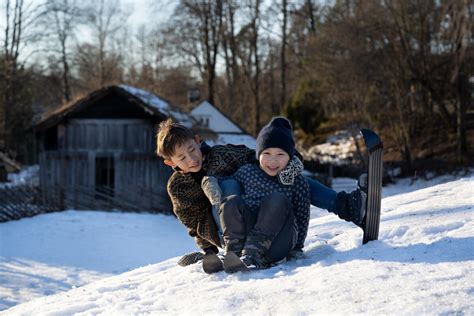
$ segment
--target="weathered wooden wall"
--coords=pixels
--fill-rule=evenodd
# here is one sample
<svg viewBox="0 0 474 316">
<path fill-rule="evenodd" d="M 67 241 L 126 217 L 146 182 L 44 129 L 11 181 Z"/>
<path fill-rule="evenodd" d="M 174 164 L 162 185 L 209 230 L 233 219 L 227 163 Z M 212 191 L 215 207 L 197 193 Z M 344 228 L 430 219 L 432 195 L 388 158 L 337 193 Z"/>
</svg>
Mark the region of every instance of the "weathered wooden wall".
<svg viewBox="0 0 474 316">
<path fill-rule="evenodd" d="M 59 149 L 66 149 L 69 151 L 79 151 L 83 150 L 101 152 L 115 152 L 130 153 L 134 152 L 149 153 L 153 153 L 156 145 L 153 127 L 150 123 L 144 120 L 136 119 L 76 119 L 71 121 L 58 133 L 59 143 Z"/>
<path fill-rule="evenodd" d="M 166 183 L 172 171 L 154 153 L 155 144 L 153 126 L 145 120 L 137 119 L 76 119 L 58 127 L 58 150 L 41 151 L 39 155 L 40 169 L 40 185 L 43 192 L 48 192 L 49 198 L 63 199 L 65 208 L 112 208 L 122 205 L 125 209 L 127 204 L 135 210 L 142 207 L 144 211 L 154 211 L 171 212 L 171 205 L 166 190 Z M 96 175 L 98 158 L 104 158 L 113 170 L 113 175 L 109 187 L 103 188 L 102 192 L 97 192 Z"/>
</svg>

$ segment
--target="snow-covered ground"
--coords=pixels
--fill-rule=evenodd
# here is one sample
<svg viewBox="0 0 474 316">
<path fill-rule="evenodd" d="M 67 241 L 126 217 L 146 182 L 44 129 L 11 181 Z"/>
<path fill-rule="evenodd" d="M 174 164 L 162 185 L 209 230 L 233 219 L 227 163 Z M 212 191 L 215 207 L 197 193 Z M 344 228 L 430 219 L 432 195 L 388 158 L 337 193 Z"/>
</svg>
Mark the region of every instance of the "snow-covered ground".
<svg viewBox="0 0 474 316">
<path fill-rule="evenodd" d="M 189 238 L 184 227 L 172 216 L 146 214 L 101 212 L 93 211 L 70 211 L 51 213 L 0 224 L 0 310 L 40 297 L 64 291 L 113 275 L 119 274 L 135 268 L 159 262 L 187 252 L 198 250 L 193 240 Z"/>
<path fill-rule="evenodd" d="M 124 214 L 93 212 L 70 212 L 38 216 L 34 218 L 0 224 L 2 252 L 2 265 L 0 269 L 0 298 L 10 289 L 4 285 L 19 277 L 20 285 L 10 283 L 11 298 L 56 283 L 51 292 L 64 291 L 57 294 L 39 298 L 3 311 L 9 315 L 53 314 L 58 315 L 83 314 L 261 314 L 357 314 L 474 314 L 474 175 L 456 179 L 448 178 L 419 182 L 412 186 L 405 181 L 384 189 L 379 240 L 361 246 L 362 230 L 320 209 L 313 208 L 309 231 L 305 248 L 307 258 L 290 262 L 266 270 L 228 275 L 223 272 L 212 275 L 205 274 L 199 264 L 183 268 L 176 265 L 179 256 L 160 262 L 166 256 L 160 256 L 162 252 L 170 257 L 195 249 L 192 240 L 186 237 L 184 230 L 174 218 L 156 215 Z M 77 269 L 71 273 L 84 282 L 126 270 L 135 266 L 140 268 L 93 282 L 84 286 L 63 291 L 72 284 L 79 285 L 67 278 L 68 269 Z M 75 251 L 69 249 L 78 243 L 76 239 L 81 239 L 95 249 L 88 252 L 84 249 Z M 140 216 L 150 216 L 140 224 L 147 227 L 148 220 L 154 228 L 143 229 L 136 222 Z M 27 280 L 41 274 L 43 267 L 46 274 L 36 279 L 39 283 L 28 283 Z M 125 241 L 127 234 L 134 235 L 133 242 Z M 63 256 L 72 255 L 75 259 L 59 259 Z M 63 225 L 66 232 L 51 236 L 56 231 L 62 232 Z M 118 239 L 106 241 L 109 234 Z M 135 257 L 136 261 L 131 263 L 126 257 Z M 54 246 L 55 240 L 64 247 Z M 103 229 L 91 229 L 102 224 Z M 54 277 L 46 276 L 49 269 Z M 75 231 L 73 221 L 79 222 Z M 102 248 L 95 244 L 106 243 Z M 20 299 L 27 300 L 27 294 Z"/>
</svg>

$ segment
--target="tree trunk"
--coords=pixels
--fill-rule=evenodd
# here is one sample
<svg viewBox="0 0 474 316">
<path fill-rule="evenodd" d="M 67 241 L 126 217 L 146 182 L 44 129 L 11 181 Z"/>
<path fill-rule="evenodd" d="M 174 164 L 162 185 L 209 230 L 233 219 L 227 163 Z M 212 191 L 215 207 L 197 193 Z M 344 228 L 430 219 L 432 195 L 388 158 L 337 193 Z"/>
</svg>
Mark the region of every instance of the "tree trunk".
<svg viewBox="0 0 474 316">
<path fill-rule="evenodd" d="M 469 84 L 467 76 L 464 73 L 462 68 L 458 74 L 457 83 L 457 91 L 459 103 L 457 110 L 457 158 L 458 162 L 462 162 L 466 156 L 467 148 L 466 143 L 466 132 L 465 121 L 466 109 L 470 103 L 470 97 Z"/>
<path fill-rule="evenodd" d="M 229 108 L 233 105 L 235 104 L 234 87 L 234 82 L 232 78 L 232 69 L 231 60 L 229 54 L 229 48 L 228 41 L 229 41 L 228 37 L 232 35 L 225 35 L 225 38 L 222 39 L 223 46 L 226 70 L 227 88 L 227 105 Z"/>
<path fill-rule="evenodd" d="M 275 97 L 276 93 L 275 88 L 275 63 L 274 56 L 273 52 L 270 52 L 270 84 L 270 100 L 272 113 L 273 115 L 277 115 L 281 113 L 282 109 L 277 102 Z"/>
<path fill-rule="evenodd" d="M 287 0 L 282 0 L 282 13 L 283 17 L 282 28 L 282 39 L 280 57 L 281 55 L 281 90 L 280 109 L 279 113 L 281 113 L 286 101 L 286 54 L 287 32 Z"/>
<path fill-rule="evenodd" d="M 71 96 L 69 80 L 69 65 L 68 65 L 66 52 L 65 43 L 63 43 L 62 48 L 62 53 L 63 73 L 63 94 L 64 100 L 65 102 L 69 102 L 71 100 Z"/>
<path fill-rule="evenodd" d="M 254 95 L 255 117 L 255 134 L 258 134 L 261 126 L 260 121 L 260 65 L 258 45 L 259 19 L 260 19 L 259 15 L 260 11 L 260 0 L 256 0 L 255 7 L 254 17 L 252 25 L 253 32 L 252 43 L 254 58 L 255 73 L 254 76 Z"/>
</svg>

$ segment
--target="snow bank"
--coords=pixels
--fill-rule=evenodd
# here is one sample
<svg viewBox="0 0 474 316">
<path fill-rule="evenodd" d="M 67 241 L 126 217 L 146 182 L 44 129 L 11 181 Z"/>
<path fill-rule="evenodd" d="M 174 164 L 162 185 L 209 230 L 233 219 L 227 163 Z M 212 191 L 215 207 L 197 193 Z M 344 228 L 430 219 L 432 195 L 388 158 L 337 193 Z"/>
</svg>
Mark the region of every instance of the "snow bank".
<svg viewBox="0 0 474 316">
<path fill-rule="evenodd" d="M 305 249 L 307 258 L 277 266 L 267 270 L 229 275 L 223 272 L 207 276 L 199 264 L 183 268 L 175 265 L 177 258 L 141 268 L 56 295 L 37 299 L 5 311 L 10 315 L 51 314 L 114 314 L 279 314 L 283 315 L 336 313 L 341 314 L 474 314 L 474 229 L 473 204 L 474 176 L 411 192 L 383 198 L 380 236 L 379 240 L 361 246 L 362 233 L 360 229 L 322 210 L 313 208 L 309 231 Z"/>
<path fill-rule="evenodd" d="M 16 173 L 9 173 L 7 178 L 9 182 L 4 183 L 0 183 L 0 188 L 7 186 L 10 187 L 24 184 L 37 185 L 39 184 L 39 165 L 28 166 L 23 168 L 20 172 Z"/>
<path fill-rule="evenodd" d="M 41 215 L 16 221 L 0 223 L 0 310 L 37 298 L 78 287 L 106 277 L 177 256 L 183 253 L 198 250 L 184 228 L 175 217 L 156 214 L 121 213 L 88 211 L 66 211 Z"/>
<path fill-rule="evenodd" d="M 356 149 L 354 139 L 347 130 L 341 130 L 343 131 L 338 131 L 332 136 L 327 139 L 325 143 L 313 146 L 306 150 L 301 148 L 301 152 L 306 161 L 307 160 L 317 161 L 320 163 L 329 163 L 338 165 L 349 164 L 353 162 Z M 357 139 L 361 139 L 360 135 Z"/>
</svg>

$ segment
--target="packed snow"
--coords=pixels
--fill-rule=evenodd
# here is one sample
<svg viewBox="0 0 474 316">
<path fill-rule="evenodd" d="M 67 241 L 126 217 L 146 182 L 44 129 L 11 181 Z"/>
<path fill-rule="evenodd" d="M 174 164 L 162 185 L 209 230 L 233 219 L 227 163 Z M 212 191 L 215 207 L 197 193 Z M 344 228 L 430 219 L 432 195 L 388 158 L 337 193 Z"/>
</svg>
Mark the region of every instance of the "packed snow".
<svg viewBox="0 0 474 316">
<path fill-rule="evenodd" d="M 86 284 L 139 267 L 159 262 L 186 252 L 198 250 L 193 240 L 189 238 L 184 227 L 172 216 L 146 214 L 87 211 L 70 211 L 51 213 L 0 224 L 0 310 L 40 297 L 53 294 Z"/>
<path fill-rule="evenodd" d="M 8 256 L 2 253 L 1 284 L 3 298 L 5 291 L 4 281 L 9 282 L 16 277 L 23 279 L 23 285 L 10 284 L 17 293 L 31 291 L 49 282 L 40 278 L 37 285 L 27 283 L 29 276 L 41 273 L 41 268 L 72 267 L 75 261 L 81 262 L 86 273 L 76 272 L 84 281 L 97 277 L 126 270 L 134 264 L 121 262 L 126 257 L 137 257 L 136 265 L 142 267 L 63 292 L 22 303 L 3 312 L 10 315 L 52 314 L 58 315 L 107 313 L 112 315 L 147 314 L 327 314 L 474 314 L 474 175 L 455 178 L 435 179 L 429 182 L 420 181 L 413 186 L 406 182 L 384 188 L 379 240 L 361 246 L 362 230 L 320 209 L 312 208 L 310 227 L 305 246 L 306 258 L 282 264 L 266 270 L 229 275 L 222 272 L 207 276 L 198 263 L 184 268 L 176 265 L 179 255 L 194 248 L 192 240 L 186 237 L 182 226 L 172 217 L 167 221 L 165 216 L 152 215 L 142 223 L 155 220 L 153 229 L 136 229 L 134 242 L 127 243 L 122 238 L 106 246 L 95 248 L 88 253 L 86 249 L 71 251 L 46 244 L 41 249 L 39 240 L 54 232 L 64 225 L 66 230 L 72 229 L 72 224 L 67 222 L 81 221 L 80 227 L 88 232 L 73 231 L 69 234 L 62 233 L 47 240 L 60 239 L 64 246 L 74 247 L 74 240 L 87 238 L 90 246 L 106 239 L 106 235 L 117 236 L 118 227 L 122 227 L 122 236 L 128 235 L 136 222 L 133 216 L 143 216 L 138 214 L 87 213 L 73 211 L 57 214 L 65 223 L 56 225 L 52 214 L 0 224 L 2 245 L 8 244 Z M 101 222 L 111 222 L 101 234 L 91 228 Z M 74 260 L 60 259 L 61 251 L 74 256 Z M 71 281 L 57 272 L 58 284 Z M 161 262 L 160 251 L 174 257 Z M 110 219 L 120 215 L 126 216 L 121 220 Z M 27 235 L 30 229 L 40 236 Z M 32 261 L 31 268 L 22 262 Z M 89 260 L 78 260 L 83 256 L 88 256 Z M 169 248 L 177 248 L 173 255 Z M 49 224 L 56 227 L 45 228 Z M 112 268 L 114 261 L 118 267 Z"/>
<path fill-rule="evenodd" d="M 355 143 L 356 139 L 346 130 L 336 131 L 335 134 L 327 138 L 325 143 L 313 146 L 308 149 L 301 149 L 301 152 L 305 160 L 313 161 L 317 161 L 321 163 L 329 163 L 337 165 L 345 164 L 349 164 L 353 162 L 356 151 L 356 145 Z M 361 140 L 361 135 L 357 135 L 357 141 Z"/>
<path fill-rule="evenodd" d="M 32 166 L 27 166 L 23 168 L 20 172 L 14 173 L 9 173 L 7 178 L 8 182 L 4 183 L 0 183 L 0 188 L 5 187 L 10 187 L 24 184 L 39 185 L 39 165 L 30 165 Z"/>
</svg>

